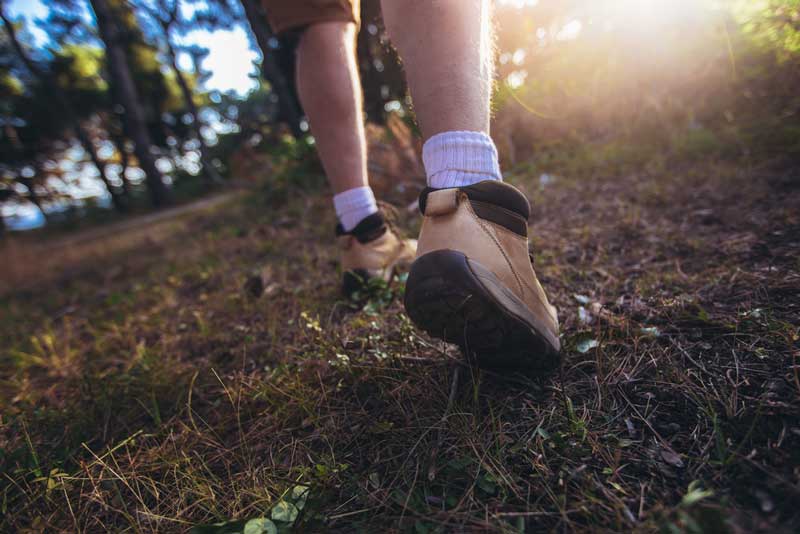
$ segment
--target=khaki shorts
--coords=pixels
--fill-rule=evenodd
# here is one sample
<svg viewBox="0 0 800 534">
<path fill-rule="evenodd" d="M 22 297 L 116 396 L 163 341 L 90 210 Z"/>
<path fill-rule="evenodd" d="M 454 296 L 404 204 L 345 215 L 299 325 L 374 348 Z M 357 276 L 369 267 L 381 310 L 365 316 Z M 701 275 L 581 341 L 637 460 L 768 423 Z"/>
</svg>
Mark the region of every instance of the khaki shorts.
<svg viewBox="0 0 800 534">
<path fill-rule="evenodd" d="M 335 21 L 354 22 L 357 26 L 359 22 L 359 6 L 360 0 L 261 0 L 266 11 L 273 33 L 280 34 L 290 30 L 298 30 L 315 23 Z"/>
</svg>

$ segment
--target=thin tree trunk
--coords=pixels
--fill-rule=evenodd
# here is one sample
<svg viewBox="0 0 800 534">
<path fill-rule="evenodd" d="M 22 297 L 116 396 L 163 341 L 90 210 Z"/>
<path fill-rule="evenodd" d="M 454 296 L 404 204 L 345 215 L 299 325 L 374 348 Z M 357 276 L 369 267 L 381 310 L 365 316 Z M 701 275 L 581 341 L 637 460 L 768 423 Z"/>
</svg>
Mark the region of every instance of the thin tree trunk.
<svg viewBox="0 0 800 534">
<path fill-rule="evenodd" d="M 262 70 L 264 78 L 270 82 L 278 98 L 281 109 L 294 136 L 299 139 L 304 133 L 300 126 L 302 115 L 291 89 L 290 85 L 287 81 L 276 60 L 274 52 L 269 46 L 269 42 L 272 37 L 271 31 L 267 25 L 265 16 L 258 0 L 241 0 L 247 18 L 262 53 Z"/>
<path fill-rule="evenodd" d="M 156 165 L 156 159 L 151 151 L 152 145 L 139 95 L 132 75 L 126 54 L 112 9 L 107 0 L 89 0 L 95 14 L 100 35 L 106 47 L 106 56 L 113 83 L 116 87 L 115 93 L 125 111 L 124 115 L 127 131 L 134 144 L 134 150 L 140 166 L 146 175 L 146 181 L 153 205 L 159 207 L 169 202 L 169 193 L 162 176 Z"/>
<path fill-rule="evenodd" d="M 116 132 L 113 127 L 109 129 L 111 139 L 120 155 L 120 164 L 121 168 L 119 176 L 122 182 L 122 187 L 129 204 L 133 201 L 131 184 L 127 176 L 127 170 L 129 166 L 129 155 L 126 149 L 124 136 Z"/>
<path fill-rule="evenodd" d="M 38 195 L 34 189 L 33 182 L 30 178 L 25 178 L 18 175 L 13 179 L 28 190 L 28 199 L 39 209 L 46 221 L 47 221 L 47 216 L 41 206 L 41 202 Z M 4 133 L 11 143 L 15 151 L 20 152 L 24 151 L 24 147 L 20 140 L 15 128 L 11 124 L 7 123 L 3 126 Z M 4 196 L 3 200 L 5 200 L 9 197 Z"/>
<path fill-rule="evenodd" d="M 35 189 L 35 186 L 32 179 L 28 178 L 18 177 L 17 181 L 25 187 L 28 191 L 28 198 L 40 211 L 45 221 L 48 222 L 48 216 L 43 207 L 42 202 Z"/>
<path fill-rule="evenodd" d="M 216 169 L 207 158 L 207 145 L 202 135 L 201 129 L 202 125 L 200 121 L 198 111 L 193 99 L 193 94 L 182 72 L 178 67 L 177 62 L 177 56 L 172 44 L 170 41 L 169 28 L 163 28 L 167 45 L 167 49 L 171 67 L 176 77 L 177 82 L 181 90 L 188 112 L 192 118 L 192 129 L 200 145 L 199 150 L 200 158 L 204 174 L 209 182 L 218 184 L 224 181 Z"/>
<path fill-rule="evenodd" d="M 13 190 L 9 188 L 0 190 L 0 206 L 4 202 L 11 198 L 14 194 Z M 2 210 L 0 210 L 0 239 L 4 238 L 7 234 L 8 228 L 5 219 L 2 214 Z"/>
<path fill-rule="evenodd" d="M 106 163 L 99 158 L 97 151 L 91 139 L 85 133 L 82 129 L 78 128 L 78 138 L 85 151 L 89 154 L 90 158 L 99 171 L 101 180 L 104 184 L 111 197 L 112 203 L 114 207 L 118 212 L 123 213 L 127 211 L 127 204 L 118 191 L 111 183 L 106 173 L 107 167 Z"/>
<path fill-rule="evenodd" d="M 119 195 L 111 185 L 106 172 L 106 164 L 100 160 L 89 136 L 80 124 L 76 113 L 71 103 L 56 81 L 40 69 L 29 57 L 18 40 L 15 29 L 2 10 L 2 3 L 0 3 L 0 18 L 3 22 L 6 32 L 15 51 L 28 70 L 42 83 L 47 87 L 54 99 L 48 102 L 57 104 L 53 107 L 53 112 L 65 114 L 69 122 L 73 124 L 76 135 L 84 148 L 88 152 L 93 163 L 96 167 L 105 186 L 111 196 L 114 207 L 121 212 L 125 210 L 124 202 L 120 199 Z"/>
</svg>

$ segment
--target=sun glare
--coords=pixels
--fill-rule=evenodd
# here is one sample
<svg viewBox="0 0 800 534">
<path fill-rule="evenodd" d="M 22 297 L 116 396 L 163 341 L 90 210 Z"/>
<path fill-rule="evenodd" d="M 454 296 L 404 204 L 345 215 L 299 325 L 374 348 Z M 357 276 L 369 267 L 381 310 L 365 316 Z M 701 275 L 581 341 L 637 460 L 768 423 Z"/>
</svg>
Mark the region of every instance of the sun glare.
<svg viewBox="0 0 800 534">
<path fill-rule="evenodd" d="M 213 74 L 206 83 L 206 88 L 211 90 L 230 91 L 243 95 L 257 86 L 257 82 L 249 76 L 254 70 L 253 62 L 259 55 L 251 49 L 246 32 L 240 25 L 231 30 L 218 30 L 213 32 L 203 29 L 194 30 L 183 37 L 182 42 L 186 44 L 196 44 L 209 48 L 209 54 L 203 66 Z"/>
<path fill-rule="evenodd" d="M 594 4 L 604 11 L 604 16 L 618 25 L 626 25 L 641 28 L 651 28 L 673 24 L 692 18 L 702 10 L 706 2 L 699 0 L 609 0 Z"/>
<path fill-rule="evenodd" d="M 556 39 L 561 41 L 570 40 L 574 39 L 578 37 L 582 29 L 583 25 L 580 20 L 575 19 L 571 21 L 564 25 L 561 29 L 556 35 Z"/>
<path fill-rule="evenodd" d="M 689 27 L 689 23 L 701 20 L 704 14 L 709 12 L 710 3 L 704 0 L 600 0 L 580 3 L 567 12 L 556 27 L 547 29 L 539 27 L 536 31 L 537 39 L 542 43 L 548 43 L 547 34 L 556 41 L 571 41 L 579 38 L 591 28 L 602 31 L 615 32 L 622 36 L 633 36 L 642 43 L 653 42 L 662 38 L 664 30 Z M 511 5 L 516 6 L 515 2 L 506 2 Z"/>
</svg>

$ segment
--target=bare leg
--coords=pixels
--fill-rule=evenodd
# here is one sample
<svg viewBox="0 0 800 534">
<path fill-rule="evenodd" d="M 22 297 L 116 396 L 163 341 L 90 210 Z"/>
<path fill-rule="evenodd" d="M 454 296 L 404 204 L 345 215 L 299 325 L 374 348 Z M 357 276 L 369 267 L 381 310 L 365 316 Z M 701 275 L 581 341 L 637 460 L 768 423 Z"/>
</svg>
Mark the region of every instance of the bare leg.
<svg viewBox="0 0 800 534">
<path fill-rule="evenodd" d="M 299 95 L 308 118 L 320 157 L 327 176 L 335 193 L 340 193 L 351 189 L 368 185 L 361 88 L 355 54 L 355 24 L 343 22 L 327 22 L 313 25 L 304 31 L 298 49 L 297 74 Z"/>
<path fill-rule="evenodd" d="M 489 104 L 493 72 L 490 18 L 490 2 L 486 0 L 382 0 L 383 15 L 387 29 L 402 58 L 419 125 L 425 139 L 442 132 L 464 130 L 488 133 L 490 115 Z"/>
<path fill-rule="evenodd" d="M 413 260 L 416 243 L 403 239 L 385 224 L 367 180 L 366 146 L 361 87 L 356 62 L 355 23 L 331 21 L 312 25 L 304 31 L 298 47 L 297 68 L 299 95 L 308 116 L 319 154 L 327 176 L 335 193 L 333 201 L 339 223 L 337 227 L 337 241 L 341 244 L 344 291 L 349 294 L 359 291 L 368 279 L 379 278 L 388 281 L 396 268 Z"/>
</svg>

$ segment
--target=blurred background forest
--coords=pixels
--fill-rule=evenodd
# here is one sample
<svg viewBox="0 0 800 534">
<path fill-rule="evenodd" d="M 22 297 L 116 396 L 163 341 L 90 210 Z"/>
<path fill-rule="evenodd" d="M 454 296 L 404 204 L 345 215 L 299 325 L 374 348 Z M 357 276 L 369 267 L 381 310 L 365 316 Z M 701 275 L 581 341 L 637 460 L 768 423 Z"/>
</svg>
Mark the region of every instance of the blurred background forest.
<svg viewBox="0 0 800 534">
<path fill-rule="evenodd" d="M 68 230 L 162 207 L 249 182 L 273 190 L 321 185 L 320 170 L 294 86 L 291 44 L 272 36 L 258 0 L 0 0 L 3 27 L 0 43 L 0 233 L 45 227 L 43 231 Z M 536 163 L 537 173 L 546 173 L 548 158 L 567 156 L 588 165 L 604 166 L 610 154 L 616 164 L 641 167 L 710 158 L 792 162 L 800 157 L 800 2 L 796 0 L 727 1 L 707 0 L 500 0 L 496 6 L 498 67 L 493 131 L 506 169 Z M 391 187 L 420 178 L 412 113 L 399 64 L 381 26 L 379 0 L 364 0 L 359 52 L 375 179 L 388 176 Z"/>
</svg>

